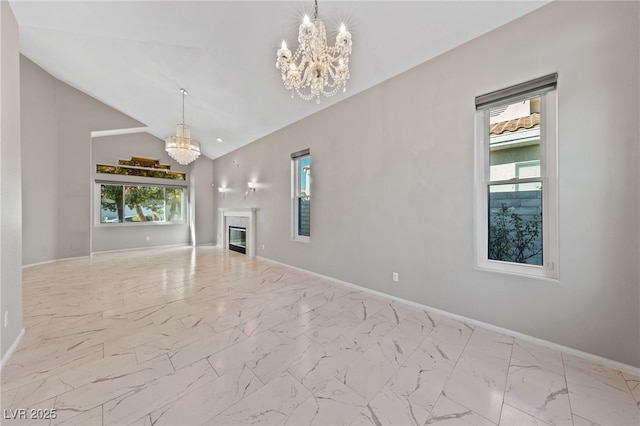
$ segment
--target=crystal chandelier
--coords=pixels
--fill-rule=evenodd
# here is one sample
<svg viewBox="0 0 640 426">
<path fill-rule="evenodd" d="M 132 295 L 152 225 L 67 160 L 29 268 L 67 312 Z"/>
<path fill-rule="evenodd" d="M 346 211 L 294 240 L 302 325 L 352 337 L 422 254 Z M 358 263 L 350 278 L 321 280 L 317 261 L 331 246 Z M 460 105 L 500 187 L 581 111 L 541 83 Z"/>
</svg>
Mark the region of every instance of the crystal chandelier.
<svg viewBox="0 0 640 426">
<path fill-rule="evenodd" d="M 315 11 L 313 21 L 305 14 L 303 22 L 299 27 L 298 46 L 293 56 L 284 39 L 278 52 L 276 66 L 281 72 L 283 82 L 287 90 L 296 91 L 301 98 L 307 100 L 316 98 L 316 102 L 320 104 L 320 94 L 329 97 L 334 95 L 341 87 L 346 91 L 346 81 L 350 78 L 348 63 L 352 48 L 352 41 L 351 34 L 342 23 L 336 39 L 335 46 L 329 47 L 327 43 L 326 31 L 323 22 L 318 19 L 318 9 L 317 0 L 315 0 Z"/>
<path fill-rule="evenodd" d="M 184 121 L 184 99 L 188 92 L 184 89 L 180 89 L 182 96 L 182 123 L 177 125 L 176 135 L 167 137 L 165 140 L 165 149 L 169 156 L 182 165 L 186 165 L 192 162 L 198 158 L 200 154 L 200 143 L 196 140 L 191 138 L 189 126 L 185 125 Z"/>
</svg>

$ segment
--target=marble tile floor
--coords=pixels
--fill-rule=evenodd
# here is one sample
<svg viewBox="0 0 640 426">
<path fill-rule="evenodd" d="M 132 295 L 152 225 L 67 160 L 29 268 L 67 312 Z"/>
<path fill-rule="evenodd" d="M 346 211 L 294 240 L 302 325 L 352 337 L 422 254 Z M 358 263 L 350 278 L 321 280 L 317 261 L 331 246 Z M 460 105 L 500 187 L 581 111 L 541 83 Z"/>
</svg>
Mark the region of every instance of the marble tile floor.
<svg viewBox="0 0 640 426">
<path fill-rule="evenodd" d="M 100 254 L 92 257 L 24 268 L 24 319 L 27 333 L 1 373 L 2 425 L 24 424 L 45 425 L 221 425 L 244 424 L 289 425 L 428 425 L 640 425 L 640 378 L 564 354 L 262 260 L 211 247 L 158 249 Z M 28 409 L 25 419 L 15 419 L 19 409 Z M 55 412 L 55 419 L 37 419 L 47 415 Z"/>
</svg>

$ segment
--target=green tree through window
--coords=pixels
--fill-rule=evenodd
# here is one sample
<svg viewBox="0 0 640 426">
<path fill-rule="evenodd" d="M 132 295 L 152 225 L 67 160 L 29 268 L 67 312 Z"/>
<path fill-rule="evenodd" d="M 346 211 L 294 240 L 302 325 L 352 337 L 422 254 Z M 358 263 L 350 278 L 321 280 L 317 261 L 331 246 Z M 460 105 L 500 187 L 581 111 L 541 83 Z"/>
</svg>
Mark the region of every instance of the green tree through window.
<svg viewBox="0 0 640 426">
<path fill-rule="evenodd" d="M 101 206 L 100 223 L 145 222 L 166 222 L 183 220 L 183 189 L 158 186 L 112 185 L 102 185 L 101 186 Z"/>
</svg>

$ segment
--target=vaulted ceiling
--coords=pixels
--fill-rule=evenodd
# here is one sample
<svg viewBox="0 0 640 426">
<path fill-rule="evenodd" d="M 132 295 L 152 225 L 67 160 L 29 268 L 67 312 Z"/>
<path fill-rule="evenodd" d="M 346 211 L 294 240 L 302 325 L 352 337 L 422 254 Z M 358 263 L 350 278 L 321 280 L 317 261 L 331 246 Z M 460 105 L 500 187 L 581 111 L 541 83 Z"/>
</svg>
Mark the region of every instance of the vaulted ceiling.
<svg viewBox="0 0 640 426">
<path fill-rule="evenodd" d="M 20 26 L 21 52 L 55 77 L 145 124 L 148 132 L 162 139 L 174 133 L 176 124 L 181 121 L 181 87 L 190 92 L 185 102 L 186 122 L 192 129 L 192 135 L 201 141 L 203 154 L 216 158 L 390 78 L 544 5 L 545 1 L 319 1 L 319 16 L 327 26 L 329 42 L 333 43 L 340 21 L 345 22 L 353 37 L 351 76 L 345 92 L 317 103 L 294 98 L 283 88 L 279 71 L 275 68 L 276 52 L 283 38 L 296 47 L 297 28 L 304 13 L 312 14 L 314 1 L 49 1 L 11 0 L 11 6 Z"/>
</svg>

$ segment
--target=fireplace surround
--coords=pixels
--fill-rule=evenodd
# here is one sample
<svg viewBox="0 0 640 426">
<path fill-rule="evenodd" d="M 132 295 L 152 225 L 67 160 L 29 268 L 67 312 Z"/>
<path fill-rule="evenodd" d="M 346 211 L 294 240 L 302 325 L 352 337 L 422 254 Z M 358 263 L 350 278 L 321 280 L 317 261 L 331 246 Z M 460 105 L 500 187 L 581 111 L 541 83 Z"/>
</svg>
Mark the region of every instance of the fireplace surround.
<svg viewBox="0 0 640 426">
<path fill-rule="evenodd" d="M 255 257 L 256 253 L 256 245 L 255 241 L 256 231 L 256 208 L 218 208 L 218 228 L 217 245 L 222 248 L 227 249 L 231 249 L 229 244 L 230 236 L 230 227 L 236 227 L 245 228 L 245 242 L 246 240 L 245 254 L 250 257 Z"/>
</svg>

